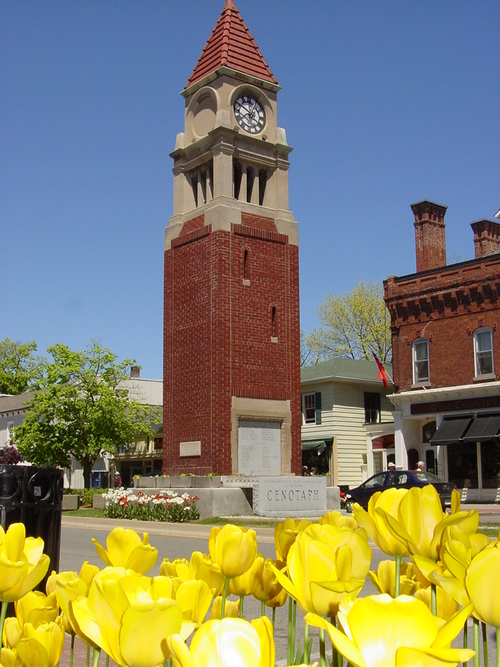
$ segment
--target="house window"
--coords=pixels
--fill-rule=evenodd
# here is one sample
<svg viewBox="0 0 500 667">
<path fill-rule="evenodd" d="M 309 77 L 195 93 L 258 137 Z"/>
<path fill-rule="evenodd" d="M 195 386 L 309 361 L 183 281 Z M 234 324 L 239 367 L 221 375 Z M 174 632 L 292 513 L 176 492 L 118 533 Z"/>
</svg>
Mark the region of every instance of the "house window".
<svg viewBox="0 0 500 667">
<path fill-rule="evenodd" d="M 430 381 L 429 366 L 429 349 L 428 340 L 424 339 L 420 339 L 413 343 L 413 383 L 416 384 Z"/>
<path fill-rule="evenodd" d="M 302 403 L 303 423 L 321 424 L 321 392 L 317 392 L 313 393 L 302 394 Z"/>
<path fill-rule="evenodd" d="M 490 375 L 494 373 L 493 354 L 493 346 L 492 333 L 491 329 L 482 328 L 477 330 L 474 334 L 475 369 L 475 376 L 477 377 L 485 375 Z"/>
<path fill-rule="evenodd" d="M 365 417 L 365 423 L 381 423 L 381 401 L 379 393 L 371 393 L 365 392 L 364 395 Z"/>
</svg>

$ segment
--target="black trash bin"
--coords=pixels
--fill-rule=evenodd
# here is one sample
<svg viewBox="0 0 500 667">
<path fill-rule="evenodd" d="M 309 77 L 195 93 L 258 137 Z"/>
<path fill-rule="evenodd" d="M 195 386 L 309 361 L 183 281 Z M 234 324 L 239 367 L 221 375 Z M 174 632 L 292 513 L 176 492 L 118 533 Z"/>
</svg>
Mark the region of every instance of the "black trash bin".
<svg viewBox="0 0 500 667">
<path fill-rule="evenodd" d="M 23 522 L 26 528 L 26 536 L 41 537 L 44 541 L 44 551 L 50 558 L 49 575 L 52 570 L 58 571 L 59 567 L 63 488 L 63 469 L 18 465 L 0 465 L 0 522 L 5 531 L 12 523 Z M 38 587 L 40 591 L 45 589 L 46 577 Z"/>
</svg>

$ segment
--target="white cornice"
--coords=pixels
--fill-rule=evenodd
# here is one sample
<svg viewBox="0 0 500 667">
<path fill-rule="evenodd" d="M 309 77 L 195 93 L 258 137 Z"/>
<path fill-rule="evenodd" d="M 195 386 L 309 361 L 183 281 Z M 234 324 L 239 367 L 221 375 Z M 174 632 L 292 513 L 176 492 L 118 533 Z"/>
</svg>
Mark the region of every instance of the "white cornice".
<svg viewBox="0 0 500 667">
<path fill-rule="evenodd" d="M 450 400 L 461 398 L 472 398 L 492 396 L 500 394 L 500 382 L 491 382 L 457 386 L 432 389 L 422 389 L 397 393 L 398 394 L 387 395 L 395 407 L 400 407 L 411 404 Z"/>
</svg>

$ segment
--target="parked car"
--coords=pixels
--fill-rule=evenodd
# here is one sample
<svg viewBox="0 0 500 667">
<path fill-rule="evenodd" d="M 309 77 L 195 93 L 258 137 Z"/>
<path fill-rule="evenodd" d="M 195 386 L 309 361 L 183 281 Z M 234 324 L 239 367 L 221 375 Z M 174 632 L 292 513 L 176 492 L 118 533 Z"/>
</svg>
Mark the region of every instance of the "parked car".
<svg viewBox="0 0 500 667">
<path fill-rule="evenodd" d="M 435 487 L 440 497 L 443 508 L 444 509 L 451 504 L 451 494 L 456 485 L 452 483 L 442 481 L 438 476 L 425 471 L 396 470 L 394 471 L 386 471 L 375 474 L 357 487 L 347 491 L 346 495 L 347 499 L 351 504 L 355 502 L 360 504 L 365 510 L 372 495 L 379 491 L 383 491 L 389 488 L 399 488 L 408 489 L 414 487 L 422 487 L 431 484 Z"/>
</svg>

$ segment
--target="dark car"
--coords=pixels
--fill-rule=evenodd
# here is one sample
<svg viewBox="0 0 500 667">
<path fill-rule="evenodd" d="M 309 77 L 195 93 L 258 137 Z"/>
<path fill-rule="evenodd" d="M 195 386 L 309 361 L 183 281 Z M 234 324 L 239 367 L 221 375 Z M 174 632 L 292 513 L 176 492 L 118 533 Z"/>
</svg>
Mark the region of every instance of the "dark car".
<svg viewBox="0 0 500 667">
<path fill-rule="evenodd" d="M 394 471 L 386 471 L 375 474 L 359 486 L 348 490 L 346 494 L 347 500 L 351 503 L 359 503 L 362 507 L 366 509 L 371 496 L 378 491 L 383 491 L 389 488 L 399 488 L 408 489 L 414 487 L 423 487 L 431 483 L 438 491 L 444 511 L 446 506 L 451 504 L 451 497 L 452 491 L 457 487 L 453 483 L 445 482 L 435 475 L 424 471 L 396 470 Z"/>
</svg>

